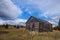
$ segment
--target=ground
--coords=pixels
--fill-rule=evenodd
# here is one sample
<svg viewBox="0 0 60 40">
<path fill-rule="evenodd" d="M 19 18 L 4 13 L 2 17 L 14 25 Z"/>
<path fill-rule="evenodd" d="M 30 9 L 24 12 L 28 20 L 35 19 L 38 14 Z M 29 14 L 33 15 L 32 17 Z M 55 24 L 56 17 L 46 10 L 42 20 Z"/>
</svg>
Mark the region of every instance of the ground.
<svg viewBox="0 0 60 40">
<path fill-rule="evenodd" d="M 0 40 L 60 40 L 60 31 L 47 32 L 36 32 L 32 31 L 32 32 L 27 30 L 24 28 L 18 28 L 20 29 L 14 28 L 10 28 L 12 29 L 0 29 Z"/>
</svg>

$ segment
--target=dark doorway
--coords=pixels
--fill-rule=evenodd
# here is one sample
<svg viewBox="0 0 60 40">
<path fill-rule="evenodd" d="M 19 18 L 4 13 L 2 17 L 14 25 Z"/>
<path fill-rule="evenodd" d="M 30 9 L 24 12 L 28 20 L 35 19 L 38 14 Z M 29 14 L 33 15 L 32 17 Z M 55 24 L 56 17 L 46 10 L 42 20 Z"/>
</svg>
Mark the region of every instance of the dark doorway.
<svg viewBox="0 0 60 40">
<path fill-rule="evenodd" d="M 43 24 L 39 23 L 39 32 L 42 32 L 42 25 Z"/>
<path fill-rule="evenodd" d="M 34 22 L 32 25 L 32 31 L 34 31 Z"/>
</svg>

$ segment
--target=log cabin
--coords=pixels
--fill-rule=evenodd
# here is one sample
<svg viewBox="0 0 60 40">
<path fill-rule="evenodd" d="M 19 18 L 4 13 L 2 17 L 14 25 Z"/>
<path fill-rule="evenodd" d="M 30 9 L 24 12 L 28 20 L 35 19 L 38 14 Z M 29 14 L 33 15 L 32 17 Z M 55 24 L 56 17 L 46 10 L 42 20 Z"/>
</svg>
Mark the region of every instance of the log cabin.
<svg viewBox="0 0 60 40">
<path fill-rule="evenodd" d="M 26 23 L 26 29 L 28 29 L 30 31 L 34 31 L 41 32 L 45 32 L 52 31 L 52 24 L 47 21 L 40 19 L 39 19 L 35 17 L 31 16 Z"/>
</svg>

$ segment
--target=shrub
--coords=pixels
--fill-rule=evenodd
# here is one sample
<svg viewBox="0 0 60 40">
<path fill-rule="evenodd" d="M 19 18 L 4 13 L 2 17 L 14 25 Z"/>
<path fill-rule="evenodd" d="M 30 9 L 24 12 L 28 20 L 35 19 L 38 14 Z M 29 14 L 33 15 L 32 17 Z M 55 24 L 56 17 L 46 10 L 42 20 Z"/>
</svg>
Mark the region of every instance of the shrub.
<svg viewBox="0 0 60 40">
<path fill-rule="evenodd" d="M 17 26 L 17 29 L 19 29 L 19 26 Z"/>
<path fill-rule="evenodd" d="M 57 29 L 60 30 L 60 26 L 57 26 Z"/>
<path fill-rule="evenodd" d="M 7 25 L 6 23 L 5 28 L 8 29 L 8 24 Z"/>
<path fill-rule="evenodd" d="M 60 26 L 56 26 L 55 28 L 54 26 L 54 30 L 60 30 Z"/>
</svg>

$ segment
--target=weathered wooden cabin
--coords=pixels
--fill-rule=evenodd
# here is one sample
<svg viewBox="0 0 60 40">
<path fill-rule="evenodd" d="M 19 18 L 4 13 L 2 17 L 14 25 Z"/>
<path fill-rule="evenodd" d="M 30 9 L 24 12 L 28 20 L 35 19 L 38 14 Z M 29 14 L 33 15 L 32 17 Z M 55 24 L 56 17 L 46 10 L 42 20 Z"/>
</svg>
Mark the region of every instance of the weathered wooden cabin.
<svg viewBox="0 0 60 40">
<path fill-rule="evenodd" d="M 52 24 L 47 21 L 36 18 L 32 16 L 31 16 L 27 22 L 26 23 L 26 29 L 28 29 L 28 30 L 32 31 L 45 32 L 52 31 Z"/>
</svg>

